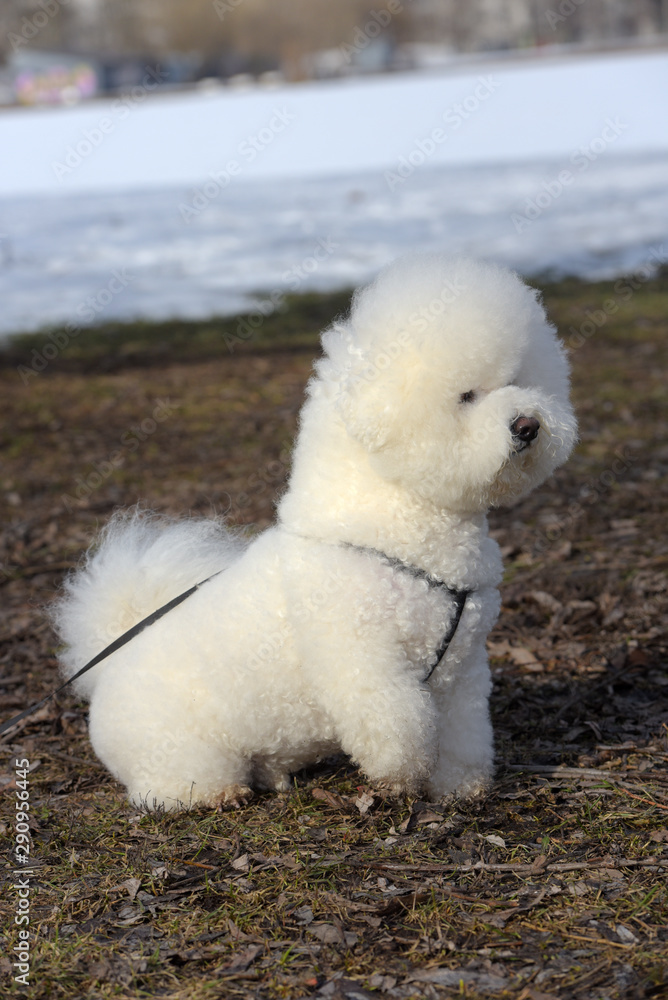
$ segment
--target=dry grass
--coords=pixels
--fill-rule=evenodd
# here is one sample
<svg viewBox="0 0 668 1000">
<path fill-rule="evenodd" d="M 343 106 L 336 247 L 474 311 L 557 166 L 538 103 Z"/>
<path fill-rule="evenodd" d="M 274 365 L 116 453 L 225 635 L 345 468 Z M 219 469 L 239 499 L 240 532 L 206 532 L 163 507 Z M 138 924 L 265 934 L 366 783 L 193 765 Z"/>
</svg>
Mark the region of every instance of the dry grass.
<svg viewBox="0 0 668 1000">
<path fill-rule="evenodd" d="M 571 463 L 529 500 L 492 518 L 507 564 L 503 612 L 491 639 L 498 766 L 494 787 L 484 802 L 444 809 L 425 803 L 387 800 L 344 760 L 297 776 L 290 794 L 263 796 L 237 814 L 140 815 L 93 756 L 87 739 L 85 706 L 65 694 L 16 728 L 3 746 L 7 890 L 1 903 L 9 943 L 0 962 L 8 996 L 25 989 L 12 981 L 12 948 L 16 942 L 13 838 L 14 758 L 29 758 L 32 853 L 36 873 L 31 892 L 31 997 L 306 997 L 512 997 L 516 1000 L 607 1000 L 668 996 L 668 918 L 666 892 L 668 821 L 665 516 L 660 499 L 668 460 L 665 403 L 667 281 L 644 284 L 626 301 L 612 288 L 568 282 L 545 288 L 548 307 L 565 334 L 615 295 L 620 308 L 572 354 L 583 441 Z M 287 472 L 290 444 L 313 352 L 258 342 L 256 353 L 231 355 L 207 334 L 186 361 L 162 330 L 163 362 L 147 330 L 134 333 L 134 361 L 104 372 L 104 355 L 59 359 L 25 387 L 10 362 L 0 374 L 7 429 L 3 433 L 0 646 L 0 716 L 5 719 L 52 688 L 57 678 L 52 639 L 42 611 L 62 575 L 114 507 L 139 500 L 170 512 L 227 510 L 233 522 L 267 524 Z M 147 433 L 158 400 L 168 401 L 168 416 Z M 294 320 L 296 336 L 314 343 L 302 317 Z"/>
</svg>

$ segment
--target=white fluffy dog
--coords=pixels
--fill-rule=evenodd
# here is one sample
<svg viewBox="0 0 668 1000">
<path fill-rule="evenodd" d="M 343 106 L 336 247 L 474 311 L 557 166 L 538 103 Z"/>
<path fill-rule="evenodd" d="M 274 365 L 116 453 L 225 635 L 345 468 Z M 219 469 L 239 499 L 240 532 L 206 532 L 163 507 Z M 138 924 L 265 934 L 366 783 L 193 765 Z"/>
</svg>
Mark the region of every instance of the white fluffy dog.
<svg viewBox="0 0 668 1000">
<path fill-rule="evenodd" d="M 348 753 L 374 785 L 438 799 L 479 794 L 492 774 L 493 746 L 487 703 L 491 685 L 484 640 L 499 610 L 500 552 L 487 530 L 486 510 L 525 495 L 568 457 L 576 435 L 564 355 L 535 292 L 501 266 L 436 255 L 418 255 L 397 261 L 355 296 L 350 317 L 327 330 L 302 414 L 290 484 L 278 507 L 278 523 L 246 544 L 215 520 L 174 520 L 133 512 L 114 518 L 81 569 L 67 583 L 54 617 L 67 648 L 61 657 L 68 677 L 121 633 L 190 586 L 212 576 L 194 594 L 82 677 L 76 690 L 90 698 L 90 736 L 96 752 L 137 803 L 174 808 L 243 804 L 254 788 L 287 789 L 291 773 L 338 750 Z M 464 610 L 446 653 L 443 640 L 455 625 L 458 604 Z"/>
</svg>

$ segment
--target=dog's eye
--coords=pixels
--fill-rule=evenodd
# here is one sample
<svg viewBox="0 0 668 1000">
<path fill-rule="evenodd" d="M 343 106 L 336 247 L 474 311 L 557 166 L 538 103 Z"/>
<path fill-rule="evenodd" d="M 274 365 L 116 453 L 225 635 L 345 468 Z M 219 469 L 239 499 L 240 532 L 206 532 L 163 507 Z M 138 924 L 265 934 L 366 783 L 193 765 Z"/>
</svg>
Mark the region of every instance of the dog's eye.
<svg viewBox="0 0 668 1000">
<path fill-rule="evenodd" d="M 474 390 L 470 390 L 465 392 L 460 395 L 460 403 L 470 403 L 475 401 L 476 397 L 476 393 Z"/>
</svg>

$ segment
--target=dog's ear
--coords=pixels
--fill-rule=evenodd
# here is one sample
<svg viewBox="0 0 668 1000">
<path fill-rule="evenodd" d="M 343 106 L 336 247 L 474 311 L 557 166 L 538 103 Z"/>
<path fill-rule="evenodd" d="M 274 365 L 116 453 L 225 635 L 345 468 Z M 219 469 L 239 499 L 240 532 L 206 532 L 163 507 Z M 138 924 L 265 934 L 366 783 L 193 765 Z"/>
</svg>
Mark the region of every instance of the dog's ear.
<svg viewBox="0 0 668 1000">
<path fill-rule="evenodd" d="M 337 402 L 337 407 L 349 434 L 371 452 L 378 451 L 393 441 L 405 420 L 406 402 L 414 397 L 417 370 L 415 366 L 407 365 L 405 357 L 402 364 L 398 364 L 396 359 L 383 370 L 376 365 L 361 364 L 351 371 L 342 386 Z"/>
<path fill-rule="evenodd" d="M 323 334 L 324 357 L 315 365 L 320 380 L 330 386 L 335 407 L 351 437 L 358 441 L 370 452 L 378 451 L 393 441 L 406 419 L 406 404 L 412 399 L 415 410 L 415 394 L 422 368 L 421 360 L 405 330 L 393 338 L 378 338 L 377 342 L 361 343 L 349 323 L 336 323 Z"/>
<path fill-rule="evenodd" d="M 376 383 L 366 383 L 363 377 L 358 380 L 351 379 L 348 385 L 344 386 L 338 401 L 338 408 L 349 434 L 371 452 L 379 450 L 390 440 L 395 416 L 391 411 L 391 403 Z"/>
</svg>

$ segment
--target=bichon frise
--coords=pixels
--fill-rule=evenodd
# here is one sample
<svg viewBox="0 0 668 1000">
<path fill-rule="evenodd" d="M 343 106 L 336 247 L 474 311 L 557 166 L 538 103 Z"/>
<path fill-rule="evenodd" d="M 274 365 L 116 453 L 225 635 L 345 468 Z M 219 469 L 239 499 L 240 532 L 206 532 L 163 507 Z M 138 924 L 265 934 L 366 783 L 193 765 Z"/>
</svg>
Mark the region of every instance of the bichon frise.
<svg viewBox="0 0 668 1000">
<path fill-rule="evenodd" d="M 287 789 L 292 772 L 342 749 L 361 767 L 370 782 L 396 793 L 422 793 L 436 800 L 478 794 L 491 780 L 493 751 L 488 705 L 491 684 L 484 640 L 499 611 L 500 551 L 487 531 L 487 508 L 514 501 L 545 480 L 570 452 L 577 433 L 569 398 L 568 364 L 536 294 L 501 266 L 436 255 L 418 255 L 397 261 L 354 297 L 350 317 L 327 330 L 302 414 L 289 487 L 279 503 L 277 524 L 246 544 L 215 520 L 175 520 L 133 512 L 114 518 L 83 566 L 68 582 L 54 617 L 67 650 L 61 656 L 68 677 L 117 636 L 192 585 L 207 580 L 190 597 L 83 676 L 76 689 L 90 699 L 90 735 L 95 751 L 137 804 L 173 808 L 243 804 L 254 788 Z"/>
</svg>

